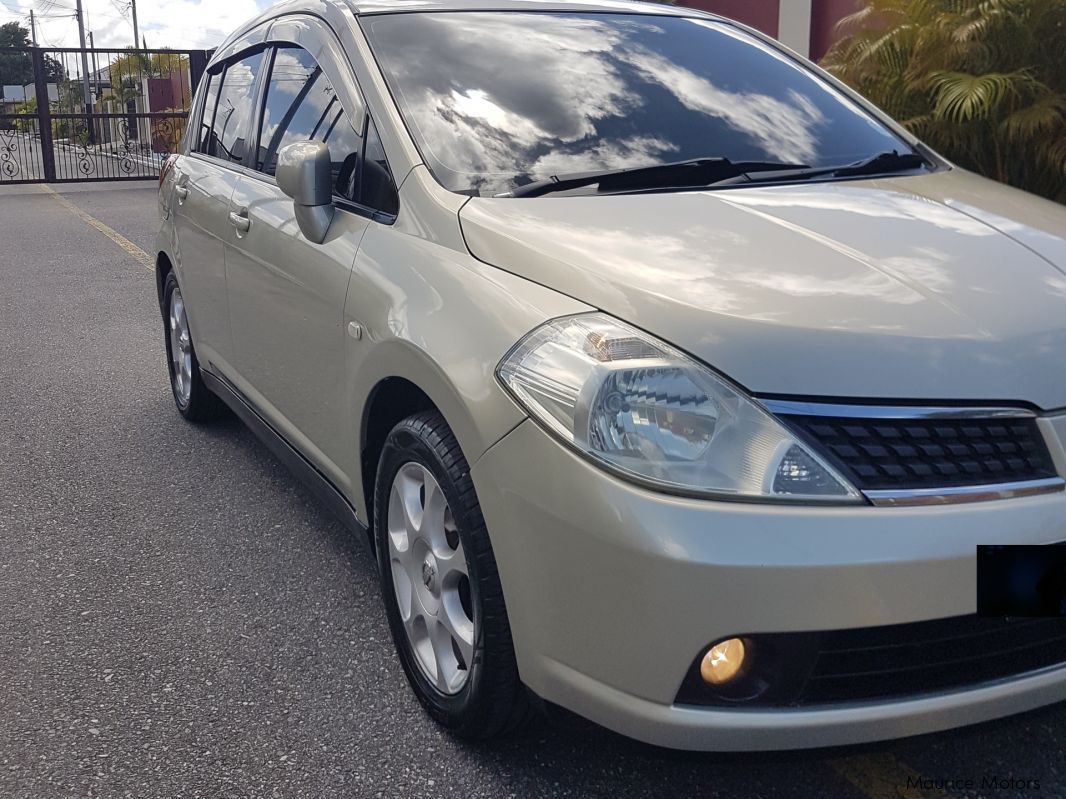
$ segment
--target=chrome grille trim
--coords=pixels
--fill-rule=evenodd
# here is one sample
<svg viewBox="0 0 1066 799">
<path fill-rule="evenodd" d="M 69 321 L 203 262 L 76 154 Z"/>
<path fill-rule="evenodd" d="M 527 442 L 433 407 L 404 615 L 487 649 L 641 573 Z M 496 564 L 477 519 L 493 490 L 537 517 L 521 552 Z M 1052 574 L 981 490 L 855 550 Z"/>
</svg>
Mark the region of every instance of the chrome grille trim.
<svg viewBox="0 0 1066 799">
<path fill-rule="evenodd" d="M 1025 408 L 993 405 L 979 406 L 859 404 L 756 398 L 774 416 L 822 417 L 873 421 L 882 420 L 904 420 L 927 421 L 940 419 L 957 421 L 968 420 L 1055 419 Z M 1066 492 L 1066 481 L 1059 466 L 1060 476 L 1038 479 L 980 485 L 878 490 L 862 489 L 861 494 L 874 506 L 895 508 L 943 506 L 1040 496 Z M 1041 424 L 1038 430 L 1055 461 L 1059 463 L 1063 453 L 1055 451 L 1057 442 Z"/>
<path fill-rule="evenodd" d="M 987 419 L 1038 418 L 1038 413 L 1022 408 L 1001 407 L 933 406 L 903 406 L 819 403 L 802 401 L 759 399 L 760 403 L 774 415 L 818 416 L 863 419 L 904 419 L 927 420 L 937 418 L 963 420 L 973 418 Z"/>
<path fill-rule="evenodd" d="M 1066 491 L 1066 480 L 1059 478 L 993 485 L 937 489 L 888 490 L 869 490 L 862 492 L 873 505 L 881 507 L 922 507 L 970 503 L 1038 496 Z"/>
</svg>

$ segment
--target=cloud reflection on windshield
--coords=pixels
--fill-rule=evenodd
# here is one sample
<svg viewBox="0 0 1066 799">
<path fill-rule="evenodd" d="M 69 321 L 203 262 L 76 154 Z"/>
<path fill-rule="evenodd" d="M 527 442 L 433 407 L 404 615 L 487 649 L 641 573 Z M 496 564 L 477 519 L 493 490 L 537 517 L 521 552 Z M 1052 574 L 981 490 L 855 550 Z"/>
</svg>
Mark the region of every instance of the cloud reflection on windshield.
<svg viewBox="0 0 1066 799">
<path fill-rule="evenodd" d="M 729 26 L 698 20 L 630 14 L 592 14 L 466 12 L 374 17 L 368 23 L 371 39 L 436 174 L 450 189 L 478 188 L 483 194 L 509 190 L 514 184 L 555 174 L 645 165 L 689 158 L 723 156 L 738 160 L 769 160 L 821 165 L 849 156 L 848 146 L 862 155 L 878 144 L 891 148 L 895 140 L 843 99 L 768 46 Z"/>
</svg>

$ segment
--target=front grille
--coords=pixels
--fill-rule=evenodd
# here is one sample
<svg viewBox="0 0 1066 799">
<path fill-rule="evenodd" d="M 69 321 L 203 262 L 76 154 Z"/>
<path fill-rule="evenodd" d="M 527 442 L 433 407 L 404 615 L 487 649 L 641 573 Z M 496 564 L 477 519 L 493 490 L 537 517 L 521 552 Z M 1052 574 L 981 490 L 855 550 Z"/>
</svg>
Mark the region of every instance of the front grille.
<svg viewBox="0 0 1066 799">
<path fill-rule="evenodd" d="M 796 702 L 802 706 L 903 697 L 987 683 L 1054 666 L 1066 665 L 1066 619 L 1029 619 L 1007 620 L 970 616 L 927 622 L 831 632 L 822 635 L 812 671 Z"/>
<path fill-rule="evenodd" d="M 791 424 L 799 434 L 813 443 L 861 490 L 906 490 L 952 488 L 1022 482 L 1051 478 L 1058 474 L 1035 418 L 994 418 L 866 419 L 795 415 L 781 415 L 782 419 Z"/>
</svg>

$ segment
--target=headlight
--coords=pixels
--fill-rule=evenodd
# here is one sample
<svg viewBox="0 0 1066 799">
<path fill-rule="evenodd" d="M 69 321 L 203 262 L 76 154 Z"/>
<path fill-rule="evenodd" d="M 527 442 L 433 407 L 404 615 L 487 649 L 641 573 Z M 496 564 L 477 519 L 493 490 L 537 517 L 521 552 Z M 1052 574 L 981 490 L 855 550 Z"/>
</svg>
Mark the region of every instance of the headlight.
<svg viewBox="0 0 1066 799">
<path fill-rule="evenodd" d="M 531 333 L 500 364 L 497 375 L 530 414 L 580 452 L 619 473 L 669 491 L 737 499 L 861 502 L 860 494 L 832 468 L 737 387 L 663 342 L 600 313 L 553 320 Z"/>
</svg>

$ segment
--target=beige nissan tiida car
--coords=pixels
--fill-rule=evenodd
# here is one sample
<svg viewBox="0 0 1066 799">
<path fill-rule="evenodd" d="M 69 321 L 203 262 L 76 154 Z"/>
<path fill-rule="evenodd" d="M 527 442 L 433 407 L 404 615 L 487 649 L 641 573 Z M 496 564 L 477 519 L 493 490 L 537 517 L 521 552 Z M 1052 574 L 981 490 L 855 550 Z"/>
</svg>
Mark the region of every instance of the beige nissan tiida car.
<svg viewBox="0 0 1066 799">
<path fill-rule="evenodd" d="M 1066 209 L 958 169 L 812 64 L 744 26 L 690 9 L 610 0 L 296 0 L 271 9 L 226 40 L 203 75 L 185 141 L 162 174 L 157 272 L 173 396 L 188 421 L 207 422 L 228 405 L 366 542 L 378 561 L 384 602 L 400 663 L 428 714 L 457 735 L 484 738 L 516 731 L 535 710 L 558 705 L 625 735 L 672 748 L 722 750 L 816 747 L 910 735 L 987 720 L 1066 699 L 1066 621 L 977 616 L 977 546 L 1066 543 Z"/>
</svg>

